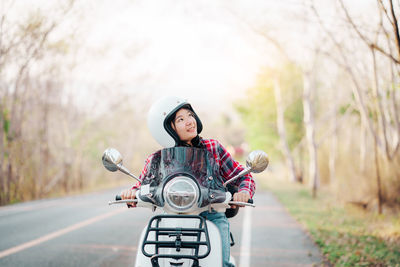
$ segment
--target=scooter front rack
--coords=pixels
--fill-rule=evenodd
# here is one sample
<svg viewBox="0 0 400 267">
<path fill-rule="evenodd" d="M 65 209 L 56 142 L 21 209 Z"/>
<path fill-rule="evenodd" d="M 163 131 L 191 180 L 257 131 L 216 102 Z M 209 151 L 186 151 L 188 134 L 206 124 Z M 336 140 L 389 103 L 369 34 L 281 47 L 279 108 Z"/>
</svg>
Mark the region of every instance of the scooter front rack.
<svg viewBox="0 0 400 267">
<path fill-rule="evenodd" d="M 158 258 L 189 259 L 193 260 L 193 266 L 198 266 L 198 260 L 207 257 L 210 252 L 210 241 L 205 218 L 197 215 L 173 215 L 167 214 L 165 215 L 157 215 L 151 218 L 145 234 L 142 246 L 142 252 L 145 256 L 150 257 L 153 266 L 158 266 Z M 167 219 L 192 220 L 198 220 L 197 227 L 193 228 L 173 227 L 166 227 L 160 226 L 161 220 L 169 220 Z M 177 252 L 181 252 L 180 254 L 163 254 L 159 251 L 163 248 L 175 248 Z M 187 241 L 182 237 L 195 237 L 193 241 Z M 201 246 L 206 249 L 204 253 L 200 254 L 199 255 Z M 189 249 L 190 253 L 182 253 L 182 249 Z M 166 236 L 171 240 L 160 240 L 160 238 Z M 154 253 L 148 251 L 151 247 L 154 248 Z M 154 239 L 150 241 L 149 237 L 150 233 Z"/>
</svg>

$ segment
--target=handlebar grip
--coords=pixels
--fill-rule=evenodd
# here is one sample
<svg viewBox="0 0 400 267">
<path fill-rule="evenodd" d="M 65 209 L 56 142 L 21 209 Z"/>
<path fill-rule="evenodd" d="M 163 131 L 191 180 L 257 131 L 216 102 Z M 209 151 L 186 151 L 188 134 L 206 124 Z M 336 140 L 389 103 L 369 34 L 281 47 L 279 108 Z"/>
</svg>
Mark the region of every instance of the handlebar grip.
<svg viewBox="0 0 400 267">
<path fill-rule="evenodd" d="M 122 200 L 122 199 L 121 195 L 116 195 L 115 198 L 116 201 Z"/>
<path fill-rule="evenodd" d="M 250 200 L 249 198 L 247 202 L 251 204 L 255 204 L 254 203 L 253 199 L 250 198 Z"/>
</svg>

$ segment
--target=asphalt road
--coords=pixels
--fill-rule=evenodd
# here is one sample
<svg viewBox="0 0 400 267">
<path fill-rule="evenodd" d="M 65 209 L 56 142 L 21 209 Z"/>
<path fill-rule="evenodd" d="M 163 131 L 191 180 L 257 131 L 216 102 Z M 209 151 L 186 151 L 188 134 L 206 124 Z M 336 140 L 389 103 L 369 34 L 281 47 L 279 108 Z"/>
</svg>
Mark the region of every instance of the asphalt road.
<svg viewBox="0 0 400 267">
<path fill-rule="evenodd" d="M 108 206 L 107 204 L 120 189 L 115 189 L 96 193 L 64 198 L 37 201 L 0 207 L 0 266 L 106 266 L 133 266 L 136 252 L 136 244 L 141 232 L 152 212 L 143 208 L 129 209 L 121 205 Z M 236 264 L 241 267 L 256 266 L 316 266 L 322 261 L 319 251 L 295 220 L 290 217 L 278 201 L 269 192 L 257 192 L 255 199 L 256 208 L 246 208 L 241 210 L 237 216 L 231 219 L 231 231 L 234 235 L 236 244 L 231 251 L 236 260 Z"/>
</svg>

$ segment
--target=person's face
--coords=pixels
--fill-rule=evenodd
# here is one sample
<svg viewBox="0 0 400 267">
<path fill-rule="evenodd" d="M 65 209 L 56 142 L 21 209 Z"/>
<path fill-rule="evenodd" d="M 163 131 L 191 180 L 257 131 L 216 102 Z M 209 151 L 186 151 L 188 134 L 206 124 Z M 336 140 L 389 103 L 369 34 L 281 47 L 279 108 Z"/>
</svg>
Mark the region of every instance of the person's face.
<svg viewBox="0 0 400 267">
<path fill-rule="evenodd" d="M 181 141 L 191 144 L 191 140 L 195 137 L 197 136 L 197 127 L 196 120 L 192 111 L 182 108 L 176 114 L 175 118 L 172 122 L 172 127 L 175 131 L 179 137 Z"/>
</svg>

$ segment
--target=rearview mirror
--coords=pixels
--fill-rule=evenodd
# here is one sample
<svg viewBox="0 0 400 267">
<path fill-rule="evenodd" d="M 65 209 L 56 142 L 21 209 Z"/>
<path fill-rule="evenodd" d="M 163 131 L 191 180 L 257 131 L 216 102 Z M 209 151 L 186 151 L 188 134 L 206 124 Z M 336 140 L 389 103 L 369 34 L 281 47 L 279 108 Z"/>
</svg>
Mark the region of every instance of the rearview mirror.
<svg viewBox="0 0 400 267">
<path fill-rule="evenodd" d="M 250 153 L 247 158 L 246 163 L 246 168 L 234 177 L 225 182 L 223 185 L 225 187 L 230 183 L 243 176 L 251 172 L 255 173 L 259 173 L 265 170 L 267 167 L 269 163 L 268 155 L 263 151 L 259 150 L 255 150 Z"/>
<path fill-rule="evenodd" d="M 251 172 L 255 173 L 259 173 L 265 170 L 267 167 L 269 163 L 268 155 L 263 151 L 259 150 L 254 150 L 256 151 L 252 151 L 248 156 L 246 160 L 246 165 L 249 169 L 250 167 Z"/>
<path fill-rule="evenodd" d="M 114 172 L 118 170 L 118 165 L 122 165 L 122 157 L 119 151 L 113 148 L 109 148 L 105 150 L 103 154 L 102 159 L 103 164 L 106 169 L 112 172 Z"/>
<path fill-rule="evenodd" d="M 124 173 L 128 175 L 136 180 L 140 182 L 141 181 L 126 168 L 122 165 L 122 157 L 119 151 L 113 148 L 109 148 L 105 150 L 103 154 L 102 159 L 103 164 L 106 169 L 112 172 L 119 170 Z"/>
</svg>

